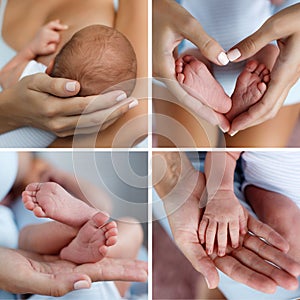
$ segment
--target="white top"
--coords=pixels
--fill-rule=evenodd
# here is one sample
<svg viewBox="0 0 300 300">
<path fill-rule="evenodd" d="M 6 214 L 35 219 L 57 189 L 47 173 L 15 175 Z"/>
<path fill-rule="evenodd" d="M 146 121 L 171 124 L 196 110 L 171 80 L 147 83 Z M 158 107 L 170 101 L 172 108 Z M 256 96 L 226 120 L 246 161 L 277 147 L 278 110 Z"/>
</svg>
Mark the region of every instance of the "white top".
<svg viewBox="0 0 300 300">
<path fill-rule="evenodd" d="M 219 42 L 226 52 L 234 45 L 254 32 L 275 12 L 283 8 L 299 2 L 294 0 L 288 0 L 282 5 L 276 8 L 271 3 L 269 0 L 222 0 L 212 0 L 208 1 L 204 0 L 181 0 L 182 4 L 201 24 L 206 32 Z M 244 63 L 230 63 L 226 67 L 213 66 L 213 72 L 215 77 L 221 84 L 228 95 L 231 95 L 234 89 L 237 77 L 243 69 Z M 289 94 L 283 105 L 290 105 L 300 102 L 300 80 L 290 91 Z M 184 50 L 195 46 L 189 42 L 184 42 Z"/>
<path fill-rule="evenodd" d="M 245 180 L 243 187 L 244 188 L 249 185 L 253 185 L 261 188 L 279 193 L 288 197 L 296 203 L 300 209 L 300 151 L 290 151 L 262 152 L 258 151 L 254 152 L 249 151 L 242 154 L 242 161 Z"/>
</svg>

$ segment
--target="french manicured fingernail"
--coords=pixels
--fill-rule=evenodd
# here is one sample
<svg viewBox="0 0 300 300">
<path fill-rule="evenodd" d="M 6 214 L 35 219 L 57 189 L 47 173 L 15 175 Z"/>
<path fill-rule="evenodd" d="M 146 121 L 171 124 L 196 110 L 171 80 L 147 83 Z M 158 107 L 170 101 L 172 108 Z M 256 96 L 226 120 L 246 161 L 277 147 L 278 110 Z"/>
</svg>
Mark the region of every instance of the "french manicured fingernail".
<svg viewBox="0 0 300 300">
<path fill-rule="evenodd" d="M 211 288 L 210 284 L 207 278 L 205 276 L 204 278 L 209 289 Z"/>
<path fill-rule="evenodd" d="M 240 57 L 241 57 L 241 53 L 237 48 L 232 50 L 230 50 L 227 54 L 227 58 L 228 56 L 229 61 L 232 61 L 230 62 L 234 61 Z"/>
<path fill-rule="evenodd" d="M 223 65 L 227 65 L 229 62 L 229 60 L 225 52 L 221 52 L 218 56 L 218 61 Z"/>
<path fill-rule="evenodd" d="M 138 105 L 138 101 L 136 100 L 132 101 L 129 105 L 129 109 L 131 109 L 137 106 Z"/>
<path fill-rule="evenodd" d="M 86 289 L 90 288 L 90 284 L 89 282 L 85 280 L 83 280 L 75 282 L 73 288 L 74 286 L 74 290 Z"/>
<path fill-rule="evenodd" d="M 72 92 L 76 91 L 76 82 L 67 82 L 66 85 L 66 90 L 70 92 Z"/>
<path fill-rule="evenodd" d="M 127 97 L 126 93 L 123 93 L 119 95 L 116 99 L 117 102 L 127 99 Z"/>
<path fill-rule="evenodd" d="M 229 134 L 231 137 L 235 136 L 238 132 L 239 131 L 235 131 Z"/>
<path fill-rule="evenodd" d="M 222 126 L 219 126 L 220 130 L 224 133 L 227 133 L 229 129 L 227 127 L 226 129 L 221 127 Z"/>
</svg>

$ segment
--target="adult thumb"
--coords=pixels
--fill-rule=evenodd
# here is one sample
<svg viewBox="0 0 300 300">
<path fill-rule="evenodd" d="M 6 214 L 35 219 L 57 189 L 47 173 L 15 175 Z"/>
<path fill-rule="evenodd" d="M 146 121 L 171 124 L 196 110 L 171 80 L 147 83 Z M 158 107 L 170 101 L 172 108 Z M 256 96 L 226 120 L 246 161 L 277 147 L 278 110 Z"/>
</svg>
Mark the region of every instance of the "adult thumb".
<svg viewBox="0 0 300 300">
<path fill-rule="evenodd" d="M 207 58 L 210 61 L 218 65 L 226 65 L 230 62 L 224 50 L 218 42 L 206 33 L 200 23 L 196 19 L 192 19 L 189 23 L 187 27 L 189 27 L 183 32 L 184 37 L 190 41 L 198 47 L 203 56 Z"/>
<path fill-rule="evenodd" d="M 62 273 L 54 275 L 44 274 L 37 274 L 33 277 L 36 277 L 34 281 L 33 280 L 34 285 L 33 290 L 30 291 L 30 293 L 53 296 L 58 297 L 62 296 L 74 290 L 87 289 L 91 287 L 91 279 L 87 275 L 76 273 Z"/>
</svg>

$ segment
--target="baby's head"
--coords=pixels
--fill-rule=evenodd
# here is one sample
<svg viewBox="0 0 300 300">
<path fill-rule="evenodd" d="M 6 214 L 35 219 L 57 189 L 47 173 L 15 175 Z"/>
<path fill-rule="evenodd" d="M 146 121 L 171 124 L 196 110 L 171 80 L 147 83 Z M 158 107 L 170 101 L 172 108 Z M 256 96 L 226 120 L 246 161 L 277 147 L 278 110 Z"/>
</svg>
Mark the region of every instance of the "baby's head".
<svg viewBox="0 0 300 300">
<path fill-rule="evenodd" d="M 114 90 L 123 90 L 129 96 L 134 88 L 135 84 L 137 64 L 135 53 L 132 46 L 125 36 L 113 28 L 101 25 L 93 25 L 84 28 L 73 35 L 70 41 L 66 43 L 56 57 L 54 63 L 50 76 L 55 77 L 59 77 L 77 80 L 81 84 L 81 88 L 79 95 L 83 96 L 94 95 Z"/>
</svg>

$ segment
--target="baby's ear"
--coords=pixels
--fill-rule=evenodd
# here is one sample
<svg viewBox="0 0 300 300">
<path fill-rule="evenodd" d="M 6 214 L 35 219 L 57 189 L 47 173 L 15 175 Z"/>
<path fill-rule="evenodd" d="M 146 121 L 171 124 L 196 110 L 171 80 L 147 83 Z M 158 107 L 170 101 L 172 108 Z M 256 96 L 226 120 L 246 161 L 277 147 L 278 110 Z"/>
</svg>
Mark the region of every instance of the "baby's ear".
<svg viewBox="0 0 300 300">
<path fill-rule="evenodd" d="M 46 70 L 46 74 L 50 75 L 52 72 L 54 65 L 54 58 L 49 64 Z"/>
</svg>

